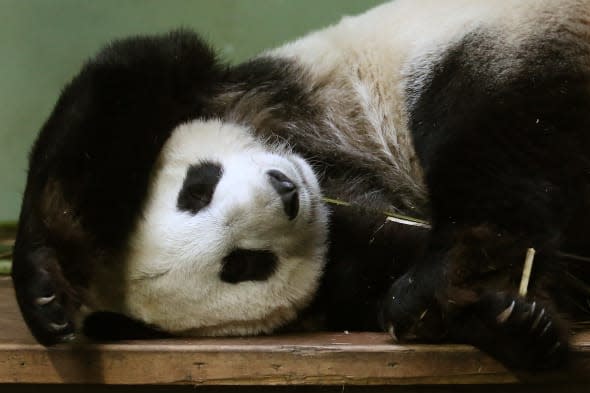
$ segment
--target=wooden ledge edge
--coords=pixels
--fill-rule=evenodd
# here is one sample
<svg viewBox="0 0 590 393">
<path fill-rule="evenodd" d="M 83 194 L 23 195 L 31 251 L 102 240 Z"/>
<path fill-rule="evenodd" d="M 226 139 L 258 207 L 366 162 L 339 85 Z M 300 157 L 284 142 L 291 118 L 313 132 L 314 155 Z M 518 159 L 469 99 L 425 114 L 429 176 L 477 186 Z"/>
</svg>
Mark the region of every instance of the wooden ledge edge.
<svg viewBox="0 0 590 393">
<path fill-rule="evenodd" d="M 575 368 L 555 373 L 541 373 L 532 375 L 512 373 L 490 357 L 468 346 L 446 345 L 387 346 L 383 345 L 367 345 L 265 344 L 255 343 L 259 340 L 245 340 L 243 344 L 224 344 L 181 342 L 95 344 L 75 346 L 62 345 L 48 349 L 36 344 L 0 344 L 0 383 L 139 384 L 238 385 L 395 385 L 420 384 L 490 384 L 523 382 L 538 383 L 550 383 L 590 381 L 590 348 L 575 352 Z"/>
</svg>

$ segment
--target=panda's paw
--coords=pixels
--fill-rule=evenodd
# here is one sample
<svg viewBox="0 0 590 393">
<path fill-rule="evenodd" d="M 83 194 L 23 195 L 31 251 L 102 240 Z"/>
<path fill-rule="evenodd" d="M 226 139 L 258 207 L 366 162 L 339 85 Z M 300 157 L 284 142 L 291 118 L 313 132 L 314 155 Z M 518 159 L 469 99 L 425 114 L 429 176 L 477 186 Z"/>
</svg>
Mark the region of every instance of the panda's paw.
<svg viewBox="0 0 590 393">
<path fill-rule="evenodd" d="M 23 316 L 34 337 L 42 344 L 47 346 L 74 340 L 75 336 L 75 326 L 68 316 L 67 307 L 70 298 L 65 291 L 59 289 L 51 274 L 45 269 L 39 268 L 24 275 L 15 275 L 14 280 L 16 296 Z"/>
<path fill-rule="evenodd" d="M 567 330 L 563 326 L 562 322 L 549 308 L 538 301 L 528 301 L 519 297 L 504 293 L 493 293 L 485 295 L 473 306 L 463 311 L 463 315 L 455 320 L 451 332 L 454 340 L 469 343 L 481 348 L 507 365 L 514 368 L 532 370 L 539 370 L 559 367 L 566 364 L 569 352 Z"/>
<path fill-rule="evenodd" d="M 51 345 L 59 343 L 72 341 L 75 337 L 74 328 L 74 324 L 67 318 L 65 309 L 56 293 L 52 293 L 47 296 L 43 295 L 35 297 L 33 306 L 28 313 L 30 322 L 29 325 L 33 334 L 42 345 Z"/>
<path fill-rule="evenodd" d="M 45 293 L 38 296 L 34 296 L 27 304 L 22 306 L 22 312 L 33 335 L 41 344 L 48 346 L 60 343 L 73 341 L 75 338 L 75 333 L 74 324 L 68 318 L 64 307 L 59 299 L 59 295 L 55 293 Z"/>
<path fill-rule="evenodd" d="M 393 339 L 398 342 L 413 339 L 418 339 L 424 341 L 439 341 L 446 333 L 442 314 L 429 283 L 414 274 L 408 273 L 394 282 L 382 302 L 381 309 L 380 322 L 383 329 L 389 332 Z"/>
</svg>

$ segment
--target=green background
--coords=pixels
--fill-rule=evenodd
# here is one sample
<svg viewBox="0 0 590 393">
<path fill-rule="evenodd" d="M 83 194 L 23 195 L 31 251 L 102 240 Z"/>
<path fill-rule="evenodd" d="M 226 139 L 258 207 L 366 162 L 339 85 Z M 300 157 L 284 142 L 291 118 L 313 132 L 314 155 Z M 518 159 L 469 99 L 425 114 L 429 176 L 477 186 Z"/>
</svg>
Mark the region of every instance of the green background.
<svg viewBox="0 0 590 393">
<path fill-rule="evenodd" d="M 357 14 L 383 1 L 381 0 L 102 0 L 0 0 L 0 221 L 16 220 L 25 181 L 28 150 L 43 122 L 48 116 L 63 86 L 77 71 L 85 60 L 110 40 L 132 34 L 164 32 L 179 27 L 194 28 L 213 44 L 227 61 L 236 62 L 243 60 L 266 48 L 274 47 L 314 29 L 336 22 L 344 15 Z"/>
</svg>

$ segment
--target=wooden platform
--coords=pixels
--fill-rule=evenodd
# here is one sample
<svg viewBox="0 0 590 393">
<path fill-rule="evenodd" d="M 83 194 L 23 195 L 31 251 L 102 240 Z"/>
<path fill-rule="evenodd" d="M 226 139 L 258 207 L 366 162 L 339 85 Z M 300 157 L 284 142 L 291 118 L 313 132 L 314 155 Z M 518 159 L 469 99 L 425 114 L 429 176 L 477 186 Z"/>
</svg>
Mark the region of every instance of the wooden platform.
<svg viewBox="0 0 590 393">
<path fill-rule="evenodd" d="M 426 345 L 394 346 L 387 334 L 374 333 L 326 333 L 247 338 L 199 339 L 178 339 L 151 341 L 139 341 L 105 344 L 65 345 L 47 349 L 37 344 L 30 335 L 19 314 L 9 278 L 0 276 L 0 383 L 79 384 L 122 384 L 251 385 L 375 385 L 440 384 L 486 384 L 527 382 L 531 383 L 590 384 L 590 331 L 575 336 L 575 361 L 570 369 L 556 373 L 537 375 L 513 374 L 491 358 L 468 346 L 452 345 L 430 346 Z"/>
</svg>

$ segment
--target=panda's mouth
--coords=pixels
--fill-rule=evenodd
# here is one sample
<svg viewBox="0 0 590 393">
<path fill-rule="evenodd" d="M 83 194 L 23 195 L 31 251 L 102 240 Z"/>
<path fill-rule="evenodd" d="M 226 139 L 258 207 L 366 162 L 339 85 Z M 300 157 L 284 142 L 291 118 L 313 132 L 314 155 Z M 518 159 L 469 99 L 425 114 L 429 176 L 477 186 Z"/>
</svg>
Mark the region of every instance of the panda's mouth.
<svg viewBox="0 0 590 393">
<path fill-rule="evenodd" d="M 258 250 L 236 249 L 222 259 L 222 267 L 219 275 L 221 280 L 225 282 L 235 284 L 246 281 L 265 281 L 274 274 L 278 264 L 278 258 L 276 254 L 269 250 Z"/>
</svg>

